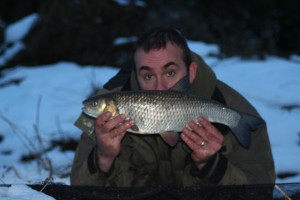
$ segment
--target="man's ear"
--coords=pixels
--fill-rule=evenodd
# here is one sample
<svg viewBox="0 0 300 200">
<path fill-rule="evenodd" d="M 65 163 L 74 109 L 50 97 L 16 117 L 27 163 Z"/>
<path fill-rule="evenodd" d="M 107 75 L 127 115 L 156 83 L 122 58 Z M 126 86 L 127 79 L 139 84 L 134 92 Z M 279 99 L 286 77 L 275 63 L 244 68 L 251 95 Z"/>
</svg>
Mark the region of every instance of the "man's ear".
<svg viewBox="0 0 300 200">
<path fill-rule="evenodd" d="M 189 70 L 189 77 L 190 83 L 191 85 L 194 81 L 196 77 L 197 71 L 197 67 L 198 69 L 197 64 L 196 62 L 192 62 L 190 65 Z"/>
</svg>

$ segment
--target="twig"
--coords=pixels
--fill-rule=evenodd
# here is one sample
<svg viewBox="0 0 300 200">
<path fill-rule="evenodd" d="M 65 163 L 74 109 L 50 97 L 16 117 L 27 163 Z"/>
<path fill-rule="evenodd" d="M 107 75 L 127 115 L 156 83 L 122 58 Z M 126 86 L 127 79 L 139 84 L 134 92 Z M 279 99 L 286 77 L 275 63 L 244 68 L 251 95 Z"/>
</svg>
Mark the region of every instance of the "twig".
<svg viewBox="0 0 300 200">
<path fill-rule="evenodd" d="M 36 122 L 33 126 L 37 137 L 38 143 L 39 143 L 41 148 L 40 150 L 42 153 L 45 149 L 40 133 L 39 129 L 39 125 L 40 109 L 41 101 L 42 97 L 40 96 L 39 96 L 37 104 L 36 118 Z"/>
<path fill-rule="evenodd" d="M 50 170 L 49 171 L 49 177 L 52 177 L 53 173 L 53 169 L 51 160 L 49 159 L 47 155 L 45 146 L 44 146 L 42 138 L 39 130 L 39 126 L 40 110 L 41 102 L 42 98 L 43 97 L 39 96 L 37 104 L 36 119 L 36 123 L 33 125 L 36 135 L 40 148 L 41 155 L 39 159 L 37 160 L 42 166 L 42 168 Z M 45 154 L 43 159 L 42 153 Z"/>
<path fill-rule="evenodd" d="M 67 137 L 61 126 L 60 122 L 58 118 L 56 118 L 56 124 L 57 130 L 62 139 L 62 140 L 66 141 L 67 139 Z"/>
<path fill-rule="evenodd" d="M 288 194 L 281 189 L 278 185 L 275 185 L 275 188 L 286 198 L 284 199 L 291 200 L 292 200 L 288 195 Z"/>
<path fill-rule="evenodd" d="M 0 177 L 0 181 L 4 184 L 7 184 L 1 179 Z"/>
<path fill-rule="evenodd" d="M 49 177 L 45 179 L 45 183 L 46 182 L 43 187 L 40 191 L 41 192 L 46 188 L 49 183 L 53 181 L 53 178 L 51 177 Z"/>
<path fill-rule="evenodd" d="M 21 178 L 21 176 L 18 172 L 16 168 L 14 166 L 10 166 L 6 168 L 8 169 L 5 170 L 5 173 L 7 173 L 11 171 L 12 170 L 18 178 Z M 4 174 L 1 176 L 4 177 Z"/>
<path fill-rule="evenodd" d="M 38 142 L 37 144 L 34 144 L 33 140 L 27 136 L 25 131 L 19 127 L 10 120 L 7 118 L 0 112 L 0 118 L 8 124 L 12 130 L 13 133 L 17 136 L 28 151 L 34 158 L 37 162 L 38 167 L 44 169 L 49 170 L 49 176 L 53 176 L 53 169 L 51 160 L 47 157 L 45 145 L 44 146 L 43 140 L 40 133 L 39 126 L 40 111 L 41 101 L 41 96 L 40 96 L 37 103 L 36 120 L 33 126 L 36 136 L 36 138 Z"/>
<path fill-rule="evenodd" d="M 8 124 L 12 130 L 12 131 L 20 140 L 28 151 L 32 154 L 36 151 L 38 150 L 34 148 L 36 147 L 35 146 L 31 140 L 27 136 L 24 131 L 15 124 L 10 120 L 7 118 L 0 112 L 0 118 Z"/>
</svg>

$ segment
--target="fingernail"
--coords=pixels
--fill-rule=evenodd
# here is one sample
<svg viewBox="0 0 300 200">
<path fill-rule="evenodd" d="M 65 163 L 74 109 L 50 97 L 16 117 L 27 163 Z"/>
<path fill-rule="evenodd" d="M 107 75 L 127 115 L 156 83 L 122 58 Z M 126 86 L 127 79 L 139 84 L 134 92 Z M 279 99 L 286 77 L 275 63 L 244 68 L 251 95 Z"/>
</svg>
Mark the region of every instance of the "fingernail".
<svg viewBox="0 0 300 200">
<path fill-rule="evenodd" d="M 190 120 L 188 124 L 189 126 L 193 126 L 197 123 L 196 122 L 192 120 L 191 121 Z"/>
<path fill-rule="evenodd" d="M 126 123 L 126 126 L 129 127 L 133 126 L 135 124 L 131 121 L 130 121 Z"/>
<path fill-rule="evenodd" d="M 127 120 L 129 121 L 126 121 L 125 125 L 129 127 L 133 125 L 134 124 L 132 120 Z"/>
</svg>

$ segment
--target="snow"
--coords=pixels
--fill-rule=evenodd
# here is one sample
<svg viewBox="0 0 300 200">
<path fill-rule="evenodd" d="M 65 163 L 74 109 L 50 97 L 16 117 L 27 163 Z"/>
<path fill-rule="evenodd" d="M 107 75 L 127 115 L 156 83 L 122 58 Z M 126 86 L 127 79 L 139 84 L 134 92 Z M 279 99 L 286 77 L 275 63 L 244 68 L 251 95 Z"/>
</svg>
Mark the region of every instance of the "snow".
<svg viewBox="0 0 300 200">
<path fill-rule="evenodd" d="M 53 199 L 32 189 L 24 184 L 41 183 L 52 174 L 53 182 L 57 183 L 70 184 L 68 174 L 70 172 L 74 151 L 62 151 L 57 147 L 48 152 L 43 151 L 49 147 L 51 140 L 56 139 L 63 140 L 69 138 L 79 139 L 81 131 L 72 125 L 81 112 L 82 102 L 92 91 L 96 87 L 101 87 L 113 76 L 117 73 L 117 69 L 112 66 L 81 66 L 75 63 L 62 61 L 57 63 L 35 67 L 21 66 L 3 71 L 3 75 L 0 79 L 0 125 L 0 158 L 0 184 L 12 184 L 12 187 L 0 187 L 0 199 L 31 199 L 36 195 L 41 195 L 40 199 Z M 205 61 L 211 66 L 219 79 L 225 82 L 243 94 L 257 109 L 267 123 L 277 174 L 291 172 L 298 175 L 283 179 L 277 178 L 276 183 L 285 183 L 300 182 L 300 127 L 299 123 L 300 117 L 300 57 L 294 54 L 289 60 L 269 55 L 265 60 L 244 60 L 238 57 L 222 59 L 210 56 L 218 53 L 219 49 L 217 45 L 206 44 L 198 41 L 189 41 L 189 45 L 192 50 L 202 55 Z M 29 30 L 36 19 L 35 15 L 27 20 L 19 21 L 6 31 L 17 32 L 11 39 L 7 39 L 15 45 L 19 44 L 21 39 L 26 33 L 22 31 L 17 35 L 18 30 Z M 21 162 L 21 156 L 39 152 L 44 152 L 38 163 L 37 161 Z M 5 53 L 0 56 L 0 64 L 11 58 Z M 297 107 L 291 110 L 281 108 L 288 105 Z M 7 84 L 16 80 L 21 80 L 19 84 Z M 118 40 L 124 42 L 124 37 Z M 10 47 L 7 51 L 14 51 Z M 13 52 L 8 55 L 13 56 Z"/>
<path fill-rule="evenodd" d="M 29 186 L 17 184 L 9 187 L 1 188 L 0 189 L 0 194 L 1 200 L 36 200 L 54 200 L 54 198 L 44 194 L 44 193 L 36 191 L 37 190 L 31 189 Z"/>
<path fill-rule="evenodd" d="M 27 34 L 35 23 L 37 22 L 39 16 L 35 13 L 29 15 L 14 23 L 8 26 L 6 29 L 4 38 L 5 42 L 14 42 L 20 40 L 25 36 L 27 35 Z"/>
<path fill-rule="evenodd" d="M 126 6 L 132 4 L 132 3 L 137 6 L 144 7 L 146 6 L 146 3 L 143 1 L 135 0 L 137 1 L 131 2 L 133 1 L 123 0 L 114 0 L 115 2 L 122 6 Z"/>
<path fill-rule="evenodd" d="M 29 15 L 18 21 L 12 24 L 8 25 L 4 33 L 4 41 L 2 46 L 0 46 L 0 52 L 2 51 L 1 50 L 6 48 L 10 43 L 14 43 L 13 44 L 12 46 L 7 48 L 7 49 L 4 53 L 4 55 L 1 55 L 0 60 L 0 66 L 5 64 L 7 60 L 8 60 L 14 56 L 20 51 L 25 48 L 24 44 L 20 41 L 29 32 L 33 25 L 37 22 L 38 18 L 38 14 L 34 13 L 30 15 Z"/>
<path fill-rule="evenodd" d="M 118 38 L 113 41 L 113 43 L 115 46 L 120 45 L 127 44 L 125 43 L 131 42 L 135 42 L 137 41 L 137 37 L 133 36 L 131 37 L 129 37 L 125 38 L 127 37 Z"/>
</svg>

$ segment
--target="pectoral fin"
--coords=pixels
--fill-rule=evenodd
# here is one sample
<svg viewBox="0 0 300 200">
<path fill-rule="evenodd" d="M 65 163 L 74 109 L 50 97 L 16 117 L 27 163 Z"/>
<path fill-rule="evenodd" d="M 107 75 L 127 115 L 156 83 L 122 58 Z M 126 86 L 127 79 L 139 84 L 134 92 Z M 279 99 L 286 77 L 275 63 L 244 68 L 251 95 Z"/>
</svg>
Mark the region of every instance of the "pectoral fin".
<svg viewBox="0 0 300 200">
<path fill-rule="evenodd" d="M 169 145 L 171 146 L 175 146 L 177 143 L 179 139 L 179 134 L 177 132 L 169 131 L 167 132 L 161 133 L 160 135 L 165 142 Z"/>
</svg>

